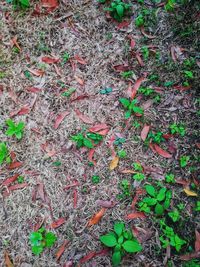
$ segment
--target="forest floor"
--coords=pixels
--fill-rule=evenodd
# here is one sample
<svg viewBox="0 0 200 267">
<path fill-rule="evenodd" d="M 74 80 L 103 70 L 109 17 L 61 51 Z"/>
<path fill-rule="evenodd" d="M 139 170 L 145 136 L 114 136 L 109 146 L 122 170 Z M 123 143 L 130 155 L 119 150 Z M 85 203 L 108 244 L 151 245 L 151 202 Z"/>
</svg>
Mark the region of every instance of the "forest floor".
<svg viewBox="0 0 200 267">
<path fill-rule="evenodd" d="M 0 167 L 1 204 L 0 213 L 0 266 L 40 267 L 73 266 L 112 266 L 111 257 L 112 253 L 98 239 L 112 229 L 115 222 L 120 221 L 125 223 L 126 228 L 131 230 L 142 246 L 142 250 L 136 254 L 126 253 L 122 260 L 122 266 L 200 266 L 200 218 L 199 134 L 200 98 L 199 92 L 200 64 L 200 40 L 200 7 L 198 2 L 178 8 L 173 12 L 167 12 L 162 5 L 149 0 L 139 1 L 132 1 L 131 17 L 126 17 L 122 23 L 114 21 L 103 9 L 110 3 L 102 4 L 89 0 L 59 1 L 32 1 L 31 7 L 25 10 L 14 10 L 8 0 L 0 2 L 0 142 L 5 143 L 8 148 L 11 162 L 3 162 Z M 57 238 L 55 244 L 38 255 L 33 255 L 29 236 L 33 232 L 37 231 L 42 227 L 53 232 Z M 159 208 L 164 210 L 160 213 L 153 205 L 142 203 L 148 194 L 145 189 L 150 184 L 155 192 L 165 187 Z M 7 134 L 9 117 L 16 123 L 21 122 L 25 124 L 22 139 Z M 179 249 L 179 243 L 173 244 L 172 237 L 166 233 L 168 227 L 184 242 Z M 171 192 L 170 205 L 165 207 L 166 192 Z M 135 108 L 130 113 L 122 106 L 131 103 Z M 138 16 L 142 17 L 144 26 L 136 25 Z"/>
</svg>

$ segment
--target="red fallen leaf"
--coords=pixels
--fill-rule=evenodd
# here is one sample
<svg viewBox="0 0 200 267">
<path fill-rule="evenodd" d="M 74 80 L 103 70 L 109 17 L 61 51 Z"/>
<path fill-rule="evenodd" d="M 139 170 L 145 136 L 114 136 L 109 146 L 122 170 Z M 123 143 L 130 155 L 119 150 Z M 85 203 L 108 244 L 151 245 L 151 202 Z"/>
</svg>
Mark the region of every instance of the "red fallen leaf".
<svg viewBox="0 0 200 267">
<path fill-rule="evenodd" d="M 98 124 L 88 129 L 90 130 L 87 131 L 95 133 L 99 133 L 101 131 L 106 129 L 106 131 L 109 127 L 107 124 L 103 123 L 102 124 Z"/>
<path fill-rule="evenodd" d="M 196 229 L 195 232 L 196 237 L 195 244 L 195 252 L 200 252 L 200 234 Z"/>
<path fill-rule="evenodd" d="M 86 65 L 87 63 L 85 60 L 78 55 L 75 55 L 74 58 L 77 62 L 83 65 Z"/>
<path fill-rule="evenodd" d="M 78 194 L 78 193 L 77 189 L 74 189 L 73 192 L 73 201 L 74 199 L 73 203 L 73 207 L 76 208 L 77 208 Z"/>
<path fill-rule="evenodd" d="M 65 240 L 64 241 L 62 245 L 58 250 L 58 252 L 57 250 L 55 257 L 56 255 L 56 259 L 58 262 L 64 252 L 66 248 L 66 247 L 69 243 L 69 241 Z"/>
<path fill-rule="evenodd" d="M 82 264 L 88 261 L 94 257 L 96 253 L 96 252 L 93 251 L 89 253 L 80 260 L 80 264 Z"/>
<path fill-rule="evenodd" d="M 53 67 L 54 65 L 55 70 L 57 75 L 61 77 L 62 75 L 62 74 L 58 67 L 56 67 L 58 66 L 54 64 Z"/>
<path fill-rule="evenodd" d="M 97 200 L 96 203 L 97 205 L 105 208 L 112 208 L 118 203 L 112 200 L 108 201 L 101 200 Z"/>
<path fill-rule="evenodd" d="M 11 151 L 10 154 L 10 155 L 12 162 L 15 161 L 16 157 L 16 156 L 15 152 Z"/>
<path fill-rule="evenodd" d="M 138 194 L 137 193 L 133 199 L 132 203 L 131 204 L 131 209 L 135 209 L 135 206 L 139 198 Z"/>
<path fill-rule="evenodd" d="M 192 86 L 191 85 L 187 86 L 180 86 L 176 85 L 178 86 L 173 86 L 173 88 L 174 88 L 181 91 L 185 91 L 191 89 Z"/>
<path fill-rule="evenodd" d="M 30 112 L 30 108 L 25 106 L 20 109 L 21 110 L 11 112 L 10 115 L 10 117 L 13 117 L 18 115 L 19 116 L 27 114 Z"/>
<path fill-rule="evenodd" d="M 36 87 L 29 87 L 25 89 L 27 90 L 26 91 L 34 93 L 38 93 L 42 90 Z"/>
<path fill-rule="evenodd" d="M 28 68 L 27 69 L 28 71 L 34 75 L 38 77 L 41 76 L 43 76 L 45 72 L 46 71 L 40 70 L 33 69 L 35 70 Z"/>
<path fill-rule="evenodd" d="M 194 258 L 199 258 L 200 256 L 200 252 L 195 252 L 193 253 L 188 254 L 184 255 L 181 255 L 180 258 L 181 260 L 188 261 Z"/>
<path fill-rule="evenodd" d="M 91 226 L 96 224 L 100 221 L 104 214 L 106 210 L 106 208 L 103 208 L 95 214 L 89 221 L 87 226 Z"/>
<path fill-rule="evenodd" d="M 64 264 L 62 267 L 73 267 L 73 261 L 69 260 L 71 261 L 68 261 L 65 263 Z"/>
<path fill-rule="evenodd" d="M 130 45 L 131 49 L 135 49 L 134 48 L 136 44 L 135 40 L 131 37 L 131 34 L 130 36 L 129 34 L 128 39 L 130 39 Z"/>
<path fill-rule="evenodd" d="M 73 187 L 80 186 L 80 182 L 79 184 L 78 181 L 75 181 L 73 184 L 65 186 L 63 189 L 63 190 L 67 190 Z"/>
<path fill-rule="evenodd" d="M 55 9 L 56 8 L 59 6 L 58 1 L 56 0 L 42 0 L 42 7 Z"/>
<path fill-rule="evenodd" d="M 43 62 L 50 64 L 57 63 L 61 60 L 58 58 L 54 58 L 46 56 L 47 57 L 42 57 L 41 61 L 42 59 L 42 63 Z"/>
<path fill-rule="evenodd" d="M 3 85 L 0 85 L 0 97 L 3 93 L 4 88 Z"/>
<path fill-rule="evenodd" d="M 163 138 L 165 138 L 167 140 L 171 138 L 172 137 L 174 136 L 171 134 L 163 134 Z"/>
<path fill-rule="evenodd" d="M 152 39 L 156 38 L 156 37 L 146 33 L 144 30 L 144 29 L 143 25 L 140 29 L 142 34 L 149 39 Z"/>
<path fill-rule="evenodd" d="M 170 49 L 171 55 L 174 62 L 177 62 L 177 58 L 175 54 L 175 48 L 173 45 Z"/>
<path fill-rule="evenodd" d="M 199 150 L 200 148 L 200 143 L 196 143 L 196 146 Z"/>
<path fill-rule="evenodd" d="M 145 65 L 139 53 L 136 53 L 135 56 L 137 60 L 141 67 L 145 66 Z"/>
<path fill-rule="evenodd" d="M 120 64 L 122 65 L 116 65 L 112 67 L 116 70 L 115 71 L 119 72 L 123 71 L 127 71 L 131 68 L 127 65 L 126 65 Z"/>
<path fill-rule="evenodd" d="M 65 111 L 61 113 L 57 116 L 57 117 L 54 124 L 54 129 L 58 129 L 58 128 L 63 120 L 64 120 L 65 117 L 71 113 L 69 111 Z"/>
<path fill-rule="evenodd" d="M 79 77 L 75 75 L 74 77 L 77 82 L 82 86 L 83 86 L 85 82 L 84 81 L 84 80 Z"/>
<path fill-rule="evenodd" d="M 4 252 L 5 263 L 5 267 L 14 267 L 13 263 L 11 261 L 9 255 L 7 251 Z"/>
<path fill-rule="evenodd" d="M 155 144 L 153 145 L 156 152 L 161 156 L 165 158 L 172 158 L 172 155 L 158 146 L 159 145 Z"/>
<path fill-rule="evenodd" d="M 14 169 L 19 168 L 24 164 L 21 162 L 12 162 L 8 167 L 9 170 L 13 170 Z"/>
<path fill-rule="evenodd" d="M 130 25 L 130 21 L 124 21 L 120 23 L 118 23 L 117 28 L 120 29 L 128 27 Z"/>
<path fill-rule="evenodd" d="M 142 218 L 146 218 L 146 215 L 142 212 L 134 212 L 136 213 L 131 213 L 125 216 L 125 219 L 129 220 L 130 219 Z"/>
<path fill-rule="evenodd" d="M 148 135 L 150 128 L 150 126 L 146 125 L 145 124 L 141 132 L 141 138 L 144 142 L 145 141 Z"/>
<path fill-rule="evenodd" d="M 21 51 L 21 47 L 19 45 L 17 41 L 17 36 L 15 36 L 15 37 L 11 39 L 11 43 L 12 47 L 14 44 L 19 50 L 20 51 Z"/>
<path fill-rule="evenodd" d="M 81 119 L 84 123 L 89 124 L 93 124 L 94 123 L 92 119 L 87 116 L 83 114 L 77 109 L 75 110 L 77 117 L 78 115 L 79 119 Z"/>
<path fill-rule="evenodd" d="M 8 187 L 6 188 L 8 189 L 3 192 L 3 196 L 5 197 L 10 195 L 11 191 L 22 189 L 28 186 L 28 183 L 23 183 L 21 184 L 16 184 Z"/>
<path fill-rule="evenodd" d="M 130 94 L 128 95 L 132 100 L 134 98 L 141 84 L 145 79 L 146 81 L 146 78 L 144 77 L 142 77 L 138 79 L 137 80 L 134 85 L 131 91 L 130 90 L 126 93 Z"/>
<path fill-rule="evenodd" d="M 12 183 L 16 181 L 19 175 L 20 174 L 15 174 L 15 175 L 4 180 L 2 184 L 0 185 L 4 186 L 8 186 Z"/>
<path fill-rule="evenodd" d="M 107 134 L 109 131 L 109 129 L 105 129 L 100 131 L 97 133 L 103 136 L 107 135 Z"/>
<path fill-rule="evenodd" d="M 52 222 L 50 226 L 51 226 L 51 228 L 55 229 L 59 227 L 63 224 L 65 223 L 66 219 L 64 218 L 59 218 L 59 219 L 53 222 Z"/>
<path fill-rule="evenodd" d="M 92 161 L 95 166 L 96 166 L 97 163 L 96 162 L 93 158 L 94 152 L 95 154 L 95 149 L 93 148 L 94 149 L 90 149 L 88 155 L 88 159 L 91 163 Z"/>
<path fill-rule="evenodd" d="M 71 99 L 71 102 L 76 101 L 82 100 L 90 97 L 88 94 L 84 94 L 82 95 L 75 97 L 77 98 Z"/>
</svg>

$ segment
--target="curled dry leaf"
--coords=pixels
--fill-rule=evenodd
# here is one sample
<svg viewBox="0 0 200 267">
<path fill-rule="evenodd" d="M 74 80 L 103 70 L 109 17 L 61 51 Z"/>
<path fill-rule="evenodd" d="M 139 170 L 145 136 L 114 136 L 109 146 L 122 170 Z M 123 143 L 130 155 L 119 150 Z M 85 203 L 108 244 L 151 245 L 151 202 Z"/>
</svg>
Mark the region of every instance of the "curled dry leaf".
<svg viewBox="0 0 200 267">
<path fill-rule="evenodd" d="M 75 111 L 76 114 L 79 118 L 80 119 L 85 123 L 88 124 L 93 124 L 94 123 L 92 119 L 82 113 L 77 109 Z"/>
<path fill-rule="evenodd" d="M 118 165 L 119 161 L 119 157 L 117 156 L 115 156 L 112 160 L 109 167 L 110 170 L 114 170 Z"/>
<path fill-rule="evenodd" d="M 54 124 L 54 129 L 58 129 L 58 128 L 63 120 L 64 120 L 65 117 L 71 113 L 69 111 L 65 111 L 61 113 L 57 116 L 57 117 Z"/>
<path fill-rule="evenodd" d="M 144 142 L 145 141 L 148 135 L 150 128 L 150 126 L 146 125 L 145 124 L 141 132 L 141 138 Z"/>
<path fill-rule="evenodd" d="M 5 267 L 14 267 L 13 263 L 12 263 L 8 253 L 6 250 L 4 253 L 5 265 Z"/>
<path fill-rule="evenodd" d="M 55 229 L 59 227 L 65 223 L 66 221 L 66 219 L 64 218 L 59 218 L 59 219 L 51 223 L 51 228 Z"/>
<path fill-rule="evenodd" d="M 58 250 L 58 252 L 57 250 L 55 257 L 56 255 L 56 260 L 59 261 L 59 260 L 63 254 L 66 248 L 66 247 L 69 243 L 69 241 L 65 240 L 64 241 L 62 245 Z"/>
<path fill-rule="evenodd" d="M 89 226 L 91 226 L 97 224 L 103 216 L 106 210 L 106 208 L 103 208 L 98 212 L 89 220 L 88 225 Z"/>
<path fill-rule="evenodd" d="M 168 152 L 159 147 L 157 144 L 151 144 L 153 147 L 154 151 L 161 156 L 165 158 L 172 158 L 172 154 L 171 154 Z"/>
<path fill-rule="evenodd" d="M 125 219 L 130 220 L 131 219 L 142 218 L 146 218 L 146 215 L 142 212 L 134 212 L 136 213 L 131 213 L 125 216 Z"/>
<path fill-rule="evenodd" d="M 197 196 L 197 193 L 196 193 L 192 191 L 187 188 L 182 189 L 184 190 L 184 191 L 187 195 L 188 196 Z"/>
</svg>

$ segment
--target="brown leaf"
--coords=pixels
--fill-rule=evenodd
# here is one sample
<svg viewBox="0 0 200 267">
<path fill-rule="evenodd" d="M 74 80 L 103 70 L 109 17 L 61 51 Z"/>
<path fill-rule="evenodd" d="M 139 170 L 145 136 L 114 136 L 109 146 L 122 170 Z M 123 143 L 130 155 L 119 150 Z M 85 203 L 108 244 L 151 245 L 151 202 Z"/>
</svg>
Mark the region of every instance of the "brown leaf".
<svg viewBox="0 0 200 267">
<path fill-rule="evenodd" d="M 54 124 L 54 129 L 58 129 L 58 128 L 63 120 L 64 120 L 65 117 L 71 113 L 69 111 L 65 111 L 61 113 L 57 116 L 57 117 Z"/>
<path fill-rule="evenodd" d="M 79 77 L 75 75 L 74 77 L 77 82 L 82 86 L 83 86 L 85 82 L 84 81 L 84 80 Z"/>
<path fill-rule="evenodd" d="M 103 216 L 106 210 L 106 208 L 103 208 L 98 212 L 89 220 L 88 225 L 89 226 L 91 226 L 97 224 Z"/>
<path fill-rule="evenodd" d="M 119 29 L 126 28 L 130 25 L 130 21 L 124 21 L 120 23 L 118 23 L 117 28 Z"/>
<path fill-rule="evenodd" d="M 141 138 L 144 142 L 145 141 L 148 135 L 150 128 L 150 126 L 146 125 L 145 124 L 141 132 Z"/>
<path fill-rule="evenodd" d="M 120 64 L 122 65 L 117 65 L 113 66 L 114 70 L 118 72 L 125 71 L 127 71 L 131 68 L 127 65 L 126 65 Z"/>
<path fill-rule="evenodd" d="M 36 93 L 38 93 L 42 90 L 36 87 L 29 87 L 25 89 L 29 92 Z"/>
<path fill-rule="evenodd" d="M 94 149 L 90 149 L 88 155 L 88 159 L 91 163 L 92 161 L 95 166 L 97 164 L 95 160 L 93 158 L 94 152 L 95 154 L 95 149 L 93 148 Z"/>
<path fill-rule="evenodd" d="M 85 60 L 78 55 L 75 55 L 74 58 L 77 62 L 83 65 L 86 65 L 87 63 Z"/>
<path fill-rule="evenodd" d="M 19 174 L 15 174 L 15 175 L 4 180 L 2 184 L 0 185 L 4 186 L 8 186 L 12 183 L 16 181 L 19 176 Z"/>
<path fill-rule="evenodd" d="M 30 112 L 30 108 L 26 106 L 22 107 L 20 110 L 14 111 L 10 113 L 10 117 L 13 117 L 18 115 L 19 116 L 25 115 L 29 113 Z"/>
<path fill-rule="evenodd" d="M 17 40 L 17 36 L 16 36 L 12 39 L 11 40 L 12 47 L 14 44 L 19 50 L 21 53 L 21 48 L 18 43 Z"/>
<path fill-rule="evenodd" d="M 58 250 L 58 252 L 57 250 L 55 257 L 56 255 L 56 259 L 58 262 L 64 252 L 66 248 L 66 247 L 69 243 L 69 241 L 65 240 L 64 241 L 62 245 Z"/>
<path fill-rule="evenodd" d="M 91 132 L 98 133 L 101 131 L 106 129 L 106 131 L 109 127 L 107 124 L 103 123 L 102 124 L 98 124 L 88 129 L 90 130 L 87 131 Z"/>
<path fill-rule="evenodd" d="M 81 119 L 84 123 L 89 124 L 93 124 L 94 123 L 92 119 L 87 116 L 83 114 L 77 109 L 75 110 L 77 117 L 78 115 L 79 119 Z"/>
<path fill-rule="evenodd" d="M 146 78 L 144 77 L 142 77 L 138 79 L 135 83 L 131 91 L 130 92 L 130 88 L 129 91 L 127 93 L 128 95 L 131 99 L 132 100 L 135 96 L 141 84 L 145 79 L 146 81 Z"/>
<path fill-rule="evenodd" d="M 42 0 L 42 7 L 53 9 L 57 8 L 59 6 L 58 1 L 59 0 Z"/>
<path fill-rule="evenodd" d="M 126 169 L 121 171 L 120 172 L 120 173 L 127 174 L 133 174 L 137 173 L 137 172 L 133 170 Z"/>
<path fill-rule="evenodd" d="M 113 208 L 117 203 L 115 201 L 111 200 L 107 201 L 101 200 L 97 200 L 96 203 L 97 205 L 105 208 Z"/>
<path fill-rule="evenodd" d="M 66 219 L 64 218 L 59 218 L 59 219 L 51 223 L 51 227 L 54 229 L 58 228 L 59 227 L 63 224 L 65 223 Z"/>
<path fill-rule="evenodd" d="M 137 52 L 135 55 L 136 58 L 141 67 L 145 66 L 145 65 L 142 59 L 140 54 Z"/>
<path fill-rule="evenodd" d="M 58 63 L 60 60 L 59 58 L 54 58 L 46 56 L 47 57 L 42 57 L 41 61 L 42 59 L 42 62 L 44 62 L 48 64 Z"/>
<path fill-rule="evenodd" d="M 41 76 L 43 76 L 45 72 L 46 71 L 40 70 L 33 69 L 35 70 L 28 68 L 27 69 L 28 71 L 34 75 L 38 77 Z"/>
<path fill-rule="evenodd" d="M 84 95 L 80 95 L 70 100 L 72 101 L 70 102 L 82 100 L 90 97 L 88 94 L 82 94 Z"/>
<path fill-rule="evenodd" d="M 8 267 L 14 267 L 14 266 L 10 259 L 9 255 L 7 251 L 5 251 L 4 254 L 5 262 L 5 266 Z"/>
<path fill-rule="evenodd" d="M 142 34 L 149 39 L 152 39 L 156 38 L 156 37 L 146 33 L 144 30 L 144 29 L 143 25 L 140 29 Z"/>
<path fill-rule="evenodd" d="M 103 249 L 97 252 L 93 251 L 88 253 L 88 254 L 79 260 L 80 264 L 82 264 L 97 256 L 104 256 L 108 254 L 109 250 L 108 248 L 104 249 Z"/>
<path fill-rule="evenodd" d="M 175 54 L 175 48 L 173 45 L 170 49 L 171 55 L 174 62 L 177 62 L 177 58 Z"/>
<path fill-rule="evenodd" d="M 131 213 L 126 216 L 125 219 L 129 220 L 130 219 L 142 218 L 146 218 L 146 215 L 142 212 L 134 212 L 136 213 Z"/>
<path fill-rule="evenodd" d="M 110 163 L 109 168 L 110 170 L 114 170 L 118 165 L 119 161 L 119 157 L 117 156 L 115 156 Z"/>
<path fill-rule="evenodd" d="M 23 183 L 21 184 L 16 184 L 8 187 L 6 188 L 8 189 L 3 192 L 3 196 L 5 197 L 10 195 L 11 191 L 22 189 L 28 186 L 28 183 Z"/>
<path fill-rule="evenodd" d="M 191 85 L 187 86 L 186 86 L 176 85 L 178 86 L 174 86 L 172 87 L 180 91 L 185 91 L 190 89 L 193 87 Z"/>
<path fill-rule="evenodd" d="M 180 258 L 181 260 L 188 261 L 194 258 L 199 258 L 200 256 L 200 252 L 195 252 L 193 253 L 188 254 L 184 255 L 181 255 Z"/>
<path fill-rule="evenodd" d="M 19 168 L 24 164 L 21 162 L 12 162 L 8 167 L 9 170 L 11 170 Z"/>
<path fill-rule="evenodd" d="M 161 156 L 165 158 L 172 158 L 172 155 L 158 146 L 157 144 L 152 144 L 156 152 Z"/>
<path fill-rule="evenodd" d="M 200 234 L 196 229 L 195 232 L 196 237 L 195 244 L 195 252 L 200 252 Z"/>
</svg>

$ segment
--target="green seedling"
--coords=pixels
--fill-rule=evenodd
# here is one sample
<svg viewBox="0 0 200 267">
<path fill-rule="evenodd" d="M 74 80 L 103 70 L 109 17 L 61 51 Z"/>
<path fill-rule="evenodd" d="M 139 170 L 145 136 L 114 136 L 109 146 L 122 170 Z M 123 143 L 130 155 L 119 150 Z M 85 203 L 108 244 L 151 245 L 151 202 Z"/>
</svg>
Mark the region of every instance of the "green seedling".
<svg viewBox="0 0 200 267">
<path fill-rule="evenodd" d="M 109 87 L 101 90 L 100 89 L 100 94 L 101 94 L 105 95 L 103 94 L 107 95 L 110 94 L 113 90 L 113 89 Z"/>
<path fill-rule="evenodd" d="M 58 167 L 59 167 L 63 164 L 62 163 L 61 161 L 55 161 L 54 163 L 53 161 L 53 166 Z"/>
<path fill-rule="evenodd" d="M 200 267 L 200 261 L 196 259 L 193 259 L 188 261 L 184 263 L 183 262 L 183 267 Z"/>
<path fill-rule="evenodd" d="M 98 184 L 100 181 L 100 177 L 97 175 L 93 175 L 92 178 L 92 183 L 94 184 Z"/>
<path fill-rule="evenodd" d="M 82 133 L 78 133 L 77 135 L 71 136 L 71 140 L 75 141 L 77 144 L 77 148 L 84 147 L 84 146 L 88 148 L 93 148 L 95 144 L 96 145 L 98 144 L 103 140 L 103 136 L 99 134 L 95 133 L 91 133 L 89 132 L 85 135 Z"/>
<path fill-rule="evenodd" d="M 125 16 L 129 14 L 131 10 L 131 6 L 133 5 L 122 2 L 124 1 L 118 0 L 113 0 L 110 5 L 109 7 L 104 9 L 105 11 L 109 11 L 111 16 L 116 20 L 120 22 L 122 21 Z"/>
<path fill-rule="evenodd" d="M 14 9 L 19 8 L 25 9 L 26 8 L 30 7 L 30 1 L 28 0 L 12 0 L 8 2 L 11 2 L 14 8 Z"/>
<path fill-rule="evenodd" d="M 192 71 L 185 70 L 183 73 L 184 73 L 184 77 L 187 79 L 191 79 L 189 80 L 194 79 L 194 75 Z"/>
<path fill-rule="evenodd" d="M 126 158 L 127 154 L 125 150 L 121 150 L 117 152 L 119 153 L 118 154 L 119 158 Z"/>
<path fill-rule="evenodd" d="M 138 121 L 134 121 L 133 123 L 133 127 L 137 128 L 136 129 L 140 127 L 141 125 Z"/>
<path fill-rule="evenodd" d="M 138 91 L 138 93 L 140 93 L 146 96 L 150 96 L 154 94 L 155 92 L 152 88 L 144 87 L 140 87 Z"/>
<path fill-rule="evenodd" d="M 133 236 L 132 231 L 128 230 L 127 231 L 123 222 L 118 222 L 114 224 L 114 232 L 109 232 L 105 235 L 100 236 L 100 241 L 106 246 L 110 248 L 112 248 L 113 252 L 112 257 L 112 262 L 113 266 L 119 266 L 123 257 L 126 253 L 126 252 L 131 253 L 136 253 L 142 251 L 142 247 L 135 237 Z"/>
<path fill-rule="evenodd" d="M 169 208 L 171 200 L 172 194 L 171 190 L 166 190 L 168 189 L 164 187 L 157 191 L 154 186 L 150 185 L 146 185 L 145 187 L 146 193 L 147 191 L 148 196 L 146 197 L 138 204 L 139 206 L 140 211 L 143 211 L 147 213 L 151 213 L 150 212 L 153 207 L 154 209 L 155 214 L 159 216 L 163 215 L 164 211 Z"/>
<path fill-rule="evenodd" d="M 166 11 L 170 12 L 174 11 L 175 5 L 177 0 L 168 0 L 164 7 Z"/>
<path fill-rule="evenodd" d="M 171 134 L 178 134 L 182 136 L 182 138 L 185 134 L 185 130 L 184 126 L 183 126 L 180 124 L 172 123 L 174 124 L 172 124 L 169 126 Z"/>
<path fill-rule="evenodd" d="M 106 3 L 106 0 L 98 0 L 98 2 L 102 4 Z"/>
<path fill-rule="evenodd" d="M 6 122 L 6 123 L 8 126 L 8 128 L 6 132 L 4 133 L 8 136 L 13 136 L 13 135 L 18 139 L 20 140 L 21 139 L 23 135 L 23 131 L 25 126 L 24 122 L 20 122 L 17 124 L 15 124 L 13 120 L 9 119 Z"/>
<path fill-rule="evenodd" d="M 196 204 L 196 206 L 194 210 L 200 212 L 200 201 L 197 201 Z"/>
<path fill-rule="evenodd" d="M 121 72 L 120 74 L 122 78 L 127 79 L 132 77 L 134 73 L 133 71 L 123 71 L 125 72 Z"/>
<path fill-rule="evenodd" d="M 173 222 L 177 222 L 180 218 L 180 214 L 178 210 L 176 209 L 175 208 L 172 212 L 168 212 L 168 216 L 172 219 Z"/>
<path fill-rule="evenodd" d="M 150 131 L 148 134 L 147 138 L 145 142 L 150 143 L 150 142 L 158 144 L 160 144 L 160 143 L 165 141 L 164 136 L 163 138 L 163 133 L 161 131 L 155 132 Z"/>
<path fill-rule="evenodd" d="M 174 174 L 170 173 L 169 173 L 165 175 L 165 181 L 168 183 L 175 183 L 175 178 Z"/>
<path fill-rule="evenodd" d="M 17 178 L 17 182 L 20 184 L 24 182 L 24 177 L 22 176 L 20 176 Z"/>
<path fill-rule="evenodd" d="M 125 119 L 126 119 L 130 118 L 132 113 L 134 113 L 142 115 L 144 112 L 144 111 L 141 107 L 137 106 L 136 105 L 138 101 L 137 99 L 133 99 L 132 101 L 127 100 L 129 99 L 124 98 L 120 98 L 119 100 L 121 104 L 122 104 L 124 108 L 128 110 L 128 111 L 125 112 Z"/>
<path fill-rule="evenodd" d="M 6 73 L 2 71 L 0 71 L 0 79 L 2 79 L 6 77 Z"/>
<path fill-rule="evenodd" d="M 64 54 L 62 56 L 62 64 L 61 62 L 62 65 L 66 64 L 69 60 L 70 58 L 70 54 L 68 52 L 64 52 Z"/>
<path fill-rule="evenodd" d="M 61 94 L 61 95 L 65 97 L 69 97 L 77 90 L 74 88 L 69 88 L 69 89 Z"/>
<path fill-rule="evenodd" d="M 9 151 L 7 147 L 6 143 L 2 142 L 0 144 L 0 165 L 4 163 L 5 160 L 6 163 L 10 163 L 11 161 L 11 159 L 9 155 Z"/>
<path fill-rule="evenodd" d="M 184 68 L 192 68 L 195 64 L 195 58 L 191 57 L 189 58 L 184 60 L 183 63 Z"/>
<path fill-rule="evenodd" d="M 127 140 L 124 138 L 117 137 L 114 142 L 114 145 L 120 146 L 121 145 Z"/>
<path fill-rule="evenodd" d="M 40 228 L 37 232 L 32 232 L 29 237 L 30 242 L 32 251 L 33 254 L 38 255 L 42 253 L 44 249 L 44 248 L 48 247 L 49 248 L 54 245 L 55 241 L 56 243 L 57 237 L 51 232 L 46 232 L 48 231 L 44 228 Z"/>
<path fill-rule="evenodd" d="M 168 81 L 164 83 L 165 88 L 166 87 L 170 87 L 174 85 L 174 82 L 172 81 Z"/>
<path fill-rule="evenodd" d="M 145 179 L 145 175 L 142 173 L 138 173 L 140 172 L 137 173 L 132 176 L 133 179 L 137 181 L 141 181 Z"/>
<path fill-rule="evenodd" d="M 127 179 L 123 179 L 119 184 L 119 188 L 122 192 L 121 193 L 117 195 L 117 197 L 119 200 L 123 200 L 129 198 L 130 198 L 131 194 L 131 187 L 130 183 Z"/>
<path fill-rule="evenodd" d="M 182 168 L 186 167 L 190 159 L 190 157 L 188 156 L 181 156 L 180 159 L 180 165 Z"/>
<path fill-rule="evenodd" d="M 143 46 L 141 49 L 142 54 L 145 61 L 147 61 L 149 57 L 149 50 L 147 46 Z"/>
<path fill-rule="evenodd" d="M 141 14 L 140 14 L 136 17 L 135 22 L 136 27 L 140 28 L 140 27 L 144 26 L 145 22 L 145 19 L 143 15 Z"/>
<path fill-rule="evenodd" d="M 143 169 L 142 165 L 138 162 L 134 162 L 133 165 L 134 170 L 137 171 L 142 172 L 143 170 Z"/>
<path fill-rule="evenodd" d="M 173 247 L 179 252 L 181 250 L 182 246 L 186 244 L 186 241 L 181 239 L 174 231 L 173 228 L 170 227 L 165 224 L 164 220 L 160 220 L 160 225 L 162 233 L 162 234 L 159 239 L 160 239 L 161 243 L 162 243 L 162 247 L 165 248 L 169 246 L 169 245 Z"/>
</svg>

